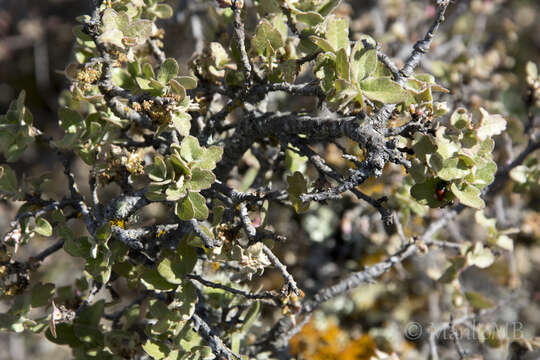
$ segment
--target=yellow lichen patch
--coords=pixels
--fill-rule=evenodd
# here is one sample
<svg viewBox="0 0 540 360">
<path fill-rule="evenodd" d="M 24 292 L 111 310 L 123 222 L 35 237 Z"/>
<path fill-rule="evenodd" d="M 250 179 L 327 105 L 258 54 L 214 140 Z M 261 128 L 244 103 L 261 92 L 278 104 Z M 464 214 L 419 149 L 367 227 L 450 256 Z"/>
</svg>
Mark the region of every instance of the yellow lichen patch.
<svg viewBox="0 0 540 360">
<path fill-rule="evenodd" d="M 296 335 L 292 338 L 289 344 L 292 354 L 296 356 L 300 359 L 327 360 L 339 359 L 340 360 L 369 360 L 375 353 L 376 345 L 373 339 L 368 335 L 364 335 L 354 339 L 349 338 L 349 332 L 342 329 L 335 324 L 330 324 L 323 329 L 318 329 L 312 320 Z"/>
<path fill-rule="evenodd" d="M 159 238 L 166 234 L 166 231 L 162 229 L 163 230 L 159 230 L 156 234 L 156 237 Z"/>
<path fill-rule="evenodd" d="M 123 229 L 125 229 L 126 224 L 125 220 L 121 219 L 112 219 L 114 220 L 110 220 L 109 223 L 112 226 L 117 226 Z"/>
</svg>

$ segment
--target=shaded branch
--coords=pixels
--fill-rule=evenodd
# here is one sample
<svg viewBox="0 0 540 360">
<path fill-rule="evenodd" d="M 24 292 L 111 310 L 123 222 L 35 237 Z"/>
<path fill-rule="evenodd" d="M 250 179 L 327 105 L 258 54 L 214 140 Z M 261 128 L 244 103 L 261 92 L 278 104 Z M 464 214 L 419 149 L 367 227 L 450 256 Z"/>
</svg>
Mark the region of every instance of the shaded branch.
<svg viewBox="0 0 540 360">
<path fill-rule="evenodd" d="M 194 329 L 208 344 L 211 348 L 213 353 L 217 356 L 218 359 L 236 359 L 241 360 L 240 356 L 236 354 L 226 346 L 223 342 L 203 319 L 196 314 L 193 314 L 192 318 Z"/>
</svg>

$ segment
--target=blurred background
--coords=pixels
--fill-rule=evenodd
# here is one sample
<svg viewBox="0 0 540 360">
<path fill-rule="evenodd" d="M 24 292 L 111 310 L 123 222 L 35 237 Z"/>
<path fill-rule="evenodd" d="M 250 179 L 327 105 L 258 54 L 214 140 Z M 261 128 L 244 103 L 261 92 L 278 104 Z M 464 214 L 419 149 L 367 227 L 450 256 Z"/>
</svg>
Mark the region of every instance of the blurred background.
<svg viewBox="0 0 540 360">
<path fill-rule="evenodd" d="M 422 64 L 423 70 L 435 74 L 439 83 L 453 92 L 443 99 L 452 102 L 450 107 L 462 105 L 475 107 L 488 104 L 519 122 L 524 110 L 520 103 L 524 84 L 522 80 L 526 61 L 540 62 L 540 1 L 534 0 L 454 0 L 434 47 Z M 58 96 L 69 85 L 62 72 L 73 59 L 71 54 L 73 45 L 72 27 L 76 24 L 76 17 L 90 12 L 91 0 L 0 0 L 0 113 L 5 113 L 10 102 L 24 89 L 27 95 L 27 105 L 33 114 L 35 126 L 57 138 L 60 132 L 57 122 Z M 383 230 L 372 219 L 377 215 L 364 211 L 361 205 L 345 203 L 319 207 L 300 222 L 288 208 L 272 215 L 278 231 L 297 240 L 280 255 L 309 289 L 315 282 L 324 283 L 334 281 L 344 267 L 354 270 L 358 264 L 355 259 L 381 247 Z M 351 18 L 351 37 L 363 33 L 372 35 L 399 64 L 405 59 L 413 43 L 423 35 L 436 10 L 431 0 L 373 0 L 359 1 L 349 0 L 342 3 L 337 12 Z M 340 309 L 335 312 L 341 327 L 332 328 L 322 335 L 309 327 L 303 335 L 315 342 L 326 336 L 338 336 L 350 324 L 357 322 L 368 324 L 381 324 L 384 314 L 398 302 L 398 298 L 381 300 L 379 294 L 414 294 L 408 300 L 407 316 L 419 315 L 429 301 L 436 301 L 427 296 L 430 282 L 421 279 L 404 290 L 401 284 L 391 288 L 375 286 L 362 294 L 356 293 L 342 303 L 330 305 Z M 168 0 L 175 10 L 175 16 L 160 23 L 165 31 L 164 45 L 167 56 L 176 58 L 184 66 L 195 51 L 200 51 L 206 41 L 219 37 L 219 32 L 228 30 L 212 21 L 213 1 Z M 509 219 L 529 228 L 517 239 L 519 260 L 525 269 L 522 275 L 530 305 L 516 318 L 525 318 L 537 336 L 540 323 L 540 285 L 537 280 L 540 258 L 538 198 L 516 199 L 520 205 L 509 209 Z M 53 344 L 36 335 L 0 334 L 0 359 L 71 359 L 70 350 Z M 46 147 L 38 143 L 14 167 L 18 174 L 36 174 L 46 170 L 59 173 L 50 190 L 61 195 L 65 188 L 59 165 Z M 70 283 L 70 271 L 80 275 L 81 265 L 74 260 L 59 253 L 50 257 L 42 270 L 50 270 L 47 281 Z M 4 232 L 17 207 L 0 202 L 0 234 Z M 366 185 L 364 190 L 368 193 L 382 192 L 386 185 L 374 182 Z M 369 305 L 378 310 L 367 315 L 360 312 Z M 39 241 L 26 251 L 45 247 Z M 361 346 L 369 347 L 369 339 L 360 338 Z M 443 61 L 460 65 L 449 68 L 442 66 Z M 302 353 L 301 347 L 296 339 L 293 348 Z M 84 177 L 84 168 L 79 166 L 78 174 Z M 254 29 L 254 22 L 247 25 L 248 32 Z M 311 257 L 302 260 L 298 254 L 307 254 Z M 373 251 L 371 261 L 381 254 Z M 343 165 L 338 158 L 332 165 Z M 462 59 L 464 53 L 469 54 L 470 59 Z M 388 331 L 401 331 L 397 329 L 384 328 Z"/>
</svg>

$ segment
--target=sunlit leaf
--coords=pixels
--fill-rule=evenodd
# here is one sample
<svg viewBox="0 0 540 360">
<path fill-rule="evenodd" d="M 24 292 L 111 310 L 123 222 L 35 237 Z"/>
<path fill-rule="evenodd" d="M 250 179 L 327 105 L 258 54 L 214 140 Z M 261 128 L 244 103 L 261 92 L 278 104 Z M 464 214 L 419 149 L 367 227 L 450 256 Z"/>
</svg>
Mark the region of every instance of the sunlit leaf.
<svg viewBox="0 0 540 360">
<path fill-rule="evenodd" d="M 477 209 L 481 209 L 485 207 L 485 203 L 481 197 L 481 191 L 474 186 L 465 183 L 461 189 L 453 182 L 451 185 L 451 190 L 454 195 L 459 201 L 459 202 L 463 204 Z"/>
<path fill-rule="evenodd" d="M 389 77 L 381 77 L 377 78 L 369 78 L 364 80 L 359 83 L 362 93 L 371 100 L 378 101 L 387 104 L 397 104 L 406 101 L 408 95 L 405 89 L 402 88 L 399 84 L 395 82 Z"/>
<path fill-rule="evenodd" d="M 343 48 L 348 56 L 350 52 L 349 39 L 349 22 L 347 19 L 334 16 L 330 16 L 327 20 L 326 29 L 326 39 L 333 49 L 336 51 Z"/>
</svg>

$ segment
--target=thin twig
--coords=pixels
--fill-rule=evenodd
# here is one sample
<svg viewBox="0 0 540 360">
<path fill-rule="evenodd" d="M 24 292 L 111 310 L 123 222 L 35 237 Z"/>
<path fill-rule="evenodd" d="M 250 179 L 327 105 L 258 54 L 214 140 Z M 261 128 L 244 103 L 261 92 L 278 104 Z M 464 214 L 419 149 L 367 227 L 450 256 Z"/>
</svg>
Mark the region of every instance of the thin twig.
<svg viewBox="0 0 540 360">
<path fill-rule="evenodd" d="M 293 277 L 287 270 L 286 266 L 283 264 L 281 262 L 266 245 L 263 245 L 263 251 L 277 270 L 278 269 L 284 278 L 287 291 L 293 291 L 297 296 L 301 296 L 303 293 L 298 287 Z"/>
<path fill-rule="evenodd" d="M 198 275 L 194 274 L 189 274 L 185 277 L 199 282 L 205 286 L 224 290 L 233 294 L 242 296 L 247 299 L 260 301 L 268 303 L 272 305 L 276 306 L 280 304 L 280 297 L 271 292 L 267 291 L 260 293 L 252 293 L 234 288 L 218 283 L 213 282 L 205 279 Z"/>
<path fill-rule="evenodd" d="M 234 34 L 235 38 L 238 43 L 240 53 L 241 61 L 241 66 L 244 73 L 246 88 L 248 88 L 252 82 L 252 66 L 249 59 L 246 49 L 245 40 L 245 35 L 244 24 L 242 20 L 241 12 L 241 8 L 234 6 L 232 8 L 234 12 Z"/>
<path fill-rule="evenodd" d="M 444 20 L 444 16 L 447 8 L 450 2 L 449 1 L 446 1 L 438 3 L 438 12 L 434 22 L 432 24 L 423 39 L 415 43 L 412 50 L 403 67 L 399 72 L 397 77 L 394 79 L 398 84 L 403 85 L 412 74 L 414 70 L 418 65 L 422 57 L 429 49 L 434 36 L 439 27 Z M 385 128 L 388 120 L 391 116 L 396 106 L 395 104 L 385 104 L 378 112 L 376 116 L 376 124 L 381 129 Z"/>
<path fill-rule="evenodd" d="M 59 240 L 59 241 L 45 249 L 41 252 L 36 255 L 31 257 L 28 262 L 37 263 L 42 261 L 49 256 L 62 248 L 64 244 L 64 240 Z"/>
</svg>

